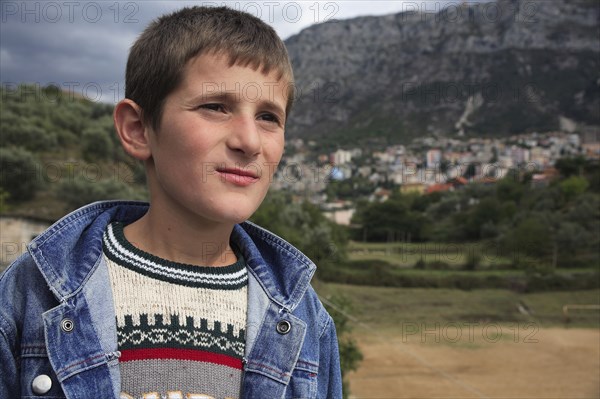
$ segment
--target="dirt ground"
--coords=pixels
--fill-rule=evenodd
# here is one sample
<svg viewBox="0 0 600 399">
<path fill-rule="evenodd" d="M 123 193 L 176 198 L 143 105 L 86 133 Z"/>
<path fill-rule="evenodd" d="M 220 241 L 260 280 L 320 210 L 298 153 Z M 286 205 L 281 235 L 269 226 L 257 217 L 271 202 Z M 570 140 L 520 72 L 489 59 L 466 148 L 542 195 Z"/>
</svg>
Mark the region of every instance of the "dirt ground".
<svg viewBox="0 0 600 399">
<path fill-rule="evenodd" d="M 497 326 L 486 329 L 447 326 L 443 328 L 417 332 L 409 328 L 396 332 L 366 332 L 356 330 L 354 335 L 364 357 L 359 369 L 349 375 L 351 398 L 503 398 L 577 399 L 600 398 L 600 331 L 596 329 L 572 329 L 554 328 L 535 330 L 502 330 L 502 335 L 497 334 Z"/>
</svg>

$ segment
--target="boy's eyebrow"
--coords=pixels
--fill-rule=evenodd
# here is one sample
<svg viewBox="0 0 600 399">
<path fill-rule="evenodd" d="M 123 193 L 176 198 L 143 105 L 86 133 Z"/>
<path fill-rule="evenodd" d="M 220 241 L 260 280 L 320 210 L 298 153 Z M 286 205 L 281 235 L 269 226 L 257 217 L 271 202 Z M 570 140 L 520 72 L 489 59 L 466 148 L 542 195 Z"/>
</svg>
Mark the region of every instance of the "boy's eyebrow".
<svg viewBox="0 0 600 399">
<path fill-rule="evenodd" d="M 219 101 L 223 102 L 228 101 L 236 101 L 240 95 L 238 93 L 233 91 L 231 92 L 223 92 L 211 91 L 209 92 L 204 92 L 196 96 L 191 99 L 192 102 L 205 101 Z"/>
<path fill-rule="evenodd" d="M 285 121 L 286 117 L 286 113 L 284 108 L 283 108 L 272 100 L 260 100 L 260 103 L 261 107 L 266 109 L 276 114 Z"/>
</svg>

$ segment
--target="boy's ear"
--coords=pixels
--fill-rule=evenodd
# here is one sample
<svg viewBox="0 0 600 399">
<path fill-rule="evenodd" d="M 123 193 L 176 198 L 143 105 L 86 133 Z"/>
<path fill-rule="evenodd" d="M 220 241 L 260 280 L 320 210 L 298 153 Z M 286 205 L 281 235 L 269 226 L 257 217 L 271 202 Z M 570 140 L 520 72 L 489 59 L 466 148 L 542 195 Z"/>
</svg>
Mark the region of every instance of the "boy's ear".
<svg viewBox="0 0 600 399">
<path fill-rule="evenodd" d="M 126 98 L 119 102 L 115 107 L 113 117 L 116 130 L 125 152 L 137 159 L 144 161 L 151 156 L 150 142 L 148 136 L 150 132 L 148 128 L 144 124 L 142 120 L 142 111 L 141 107 L 131 100 Z"/>
</svg>

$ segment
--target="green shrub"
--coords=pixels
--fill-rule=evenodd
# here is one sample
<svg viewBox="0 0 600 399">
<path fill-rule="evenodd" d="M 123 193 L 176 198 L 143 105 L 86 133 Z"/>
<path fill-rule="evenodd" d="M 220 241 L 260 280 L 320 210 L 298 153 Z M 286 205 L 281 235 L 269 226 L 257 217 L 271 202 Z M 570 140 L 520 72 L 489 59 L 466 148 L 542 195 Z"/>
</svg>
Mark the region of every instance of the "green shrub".
<svg viewBox="0 0 600 399">
<path fill-rule="evenodd" d="M 428 270 L 448 270 L 451 268 L 449 264 L 445 262 L 437 260 L 430 262 L 426 263 L 425 268 Z"/>
<path fill-rule="evenodd" d="M 104 180 L 94 181 L 80 177 L 77 177 L 61 182 L 57 187 L 56 195 L 64 201 L 70 210 L 78 208 L 86 204 L 100 200 L 123 199 L 131 200 L 138 199 L 142 199 L 140 193 L 136 192 L 124 183 L 118 180 Z"/>
<path fill-rule="evenodd" d="M 421 270 L 425 269 L 426 265 L 424 260 L 421 256 L 418 261 L 415 263 L 414 267 L 415 269 L 419 269 Z"/>
<path fill-rule="evenodd" d="M 536 275 L 528 277 L 525 289 L 527 292 L 548 291 L 562 291 L 595 289 L 600 288 L 600 273 L 594 273 L 553 274 L 545 275 Z"/>
<path fill-rule="evenodd" d="M 87 161 L 90 162 L 107 159 L 111 157 L 114 148 L 113 143 L 107 131 L 98 127 L 91 127 L 82 132 L 81 145 L 83 158 Z"/>
<path fill-rule="evenodd" d="M 473 271 L 477 269 L 480 265 L 481 260 L 481 256 L 480 254 L 475 252 L 476 251 L 470 251 L 464 264 L 463 267 L 464 270 L 468 270 Z"/>
<path fill-rule="evenodd" d="M 0 185 L 8 194 L 11 202 L 15 202 L 28 200 L 34 197 L 36 193 L 43 185 L 40 168 L 37 158 L 31 153 L 23 148 L 15 147 L 0 148 Z"/>
<path fill-rule="evenodd" d="M 33 118 L 21 118 L 16 124 L 9 120 L 3 118 L 0 124 L 0 128 L 2 132 L 3 145 L 18 146 L 34 151 L 48 150 L 56 147 L 58 143 L 57 135 L 53 132 L 40 126 Z"/>
</svg>

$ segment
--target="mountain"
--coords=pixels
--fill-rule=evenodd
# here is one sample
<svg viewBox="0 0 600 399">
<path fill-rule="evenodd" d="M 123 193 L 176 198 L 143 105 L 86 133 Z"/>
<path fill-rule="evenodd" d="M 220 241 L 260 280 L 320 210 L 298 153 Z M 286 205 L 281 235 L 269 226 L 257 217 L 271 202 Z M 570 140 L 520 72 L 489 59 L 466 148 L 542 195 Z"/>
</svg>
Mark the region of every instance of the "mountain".
<svg viewBox="0 0 600 399">
<path fill-rule="evenodd" d="M 489 3 L 453 5 L 437 13 L 413 11 L 378 17 L 361 17 L 348 20 L 334 20 L 309 27 L 286 41 L 294 69 L 298 94 L 286 130 L 291 137 L 320 138 L 331 145 L 368 138 L 395 142 L 405 142 L 414 137 L 426 134 L 496 136 L 532 131 L 558 130 L 561 119 L 567 118 L 579 124 L 600 126 L 600 3 L 596 0 L 553 0 L 547 1 L 499 0 Z"/>
</svg>

